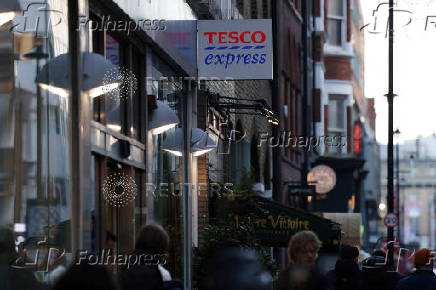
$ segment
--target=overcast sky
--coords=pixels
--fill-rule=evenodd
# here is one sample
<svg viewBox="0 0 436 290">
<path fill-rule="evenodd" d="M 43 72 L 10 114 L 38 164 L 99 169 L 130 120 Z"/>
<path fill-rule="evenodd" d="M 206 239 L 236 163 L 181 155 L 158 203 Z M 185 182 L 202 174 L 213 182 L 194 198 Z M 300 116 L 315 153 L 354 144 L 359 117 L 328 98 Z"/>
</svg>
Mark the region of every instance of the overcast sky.
<svg viewBox="0 0 436 290">
<path fill-rule="evenodd" d="M 436 132 L 436 0 L 400 0 L 395 7 L 394 23 L 395 31 L 394 56 L 394 91 L 398 96 L 394 101 L 394 129 L 399 128 L 401 132 L 400 141 L 414 139 L 419 136 L 429 136 Z M 373 17 L 373 12 L 379 4 L 389 2 L 381 0 L 360 0 L 364 19 L 363 24 L 368 24 L 362 31 L 365 37 L 365 97 L 375 98 L 377 118 L 376 129 L 378 142 L 386 144 L 388 137 L 388 109 L 385 95 L 388 91 L 388 39 L 386 35 L 386 30 L 388 11 L 388 5 L 381 5 Z"/>
</svg>

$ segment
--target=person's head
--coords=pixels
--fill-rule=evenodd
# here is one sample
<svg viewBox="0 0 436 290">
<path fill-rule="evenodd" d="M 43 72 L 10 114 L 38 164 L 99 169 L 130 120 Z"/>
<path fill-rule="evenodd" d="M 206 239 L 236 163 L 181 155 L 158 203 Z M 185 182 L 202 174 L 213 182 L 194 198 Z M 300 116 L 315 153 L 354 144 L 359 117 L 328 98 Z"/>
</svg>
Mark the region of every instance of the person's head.
<svg viewBox="0 0 436 290">
<path fill-rule="evenodd" d="M 158 254 L 164 254 L 168 250 L 169 244 L 169 237 L 167 233 L 161 226 L 157 225 L 146 225 L 139 230 L 138 236 L 136 240 L 135 248 L 149 253 Z"/>
<path fill-rule="evenodd" d="M 103 265 L 91 265 L 86 262 L 82 262 L 80 263 L 76 262 L 69 267 L 65 273 L 64 273 L 56 280 L 52 289 L 55 290 L 78 290 L 76 289 L 85 290 L 94 290 L 99 289 L 112 290 L 116 290 L 117 288 L 110 274 Z"/>
<path fill-rule="evenodd" d="M 426 270 L 433 271 L 434 257 L 435 257 L 431 250 L 430 250 L 426 248 L 422 248 L 415 253 L 414 258 L 414 264 L 416 269 L 419 270 Z"/>
<path fill-rule="evenodd" d="M 322 244 L 318 237 L 314 232 L 310 231 L 300 231 L 291 237 L 288 247 L 287 251 L 289 259 L 294 263 L 299 264 L 314 264 L 318 256 L 318 252 Z"/>
<path fill-rule="evenodd" d="M 350 245 L 343 245 L 341 249 L 340 254 L 341 259 L 346 260 L 353 260 L 356 262 L 357 262 L 359 255 L 359 250 L 357 247 Z"/>
</svg>

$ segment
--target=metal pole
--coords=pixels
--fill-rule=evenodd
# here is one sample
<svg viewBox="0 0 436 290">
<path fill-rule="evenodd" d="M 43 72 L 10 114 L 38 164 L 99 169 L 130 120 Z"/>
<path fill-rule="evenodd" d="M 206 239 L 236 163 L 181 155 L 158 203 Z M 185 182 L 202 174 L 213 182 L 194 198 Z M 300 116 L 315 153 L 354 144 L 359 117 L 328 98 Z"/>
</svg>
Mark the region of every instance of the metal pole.
<svg viewBox="0 0 436 290">
<path fill-rule="evenodd" d="M 183 104 L 183 122 L 182 126 L 183 130 L 183 227 L 184 231 L 183 236 L 184 237 L 183 244 L 183 262 L 184 290 L 190 290 L 192 287 L 192 211 L 189 181 L 190 181 L 191 159 L 190 150 L 191 152 L 191 128 L 192 128 L 189 116 L 192 106 L 192 99 L 196 97 L 197 89 L 196 85 L 194 90 L 185 90 Z M 186 83 L 184 83 L 184 87 L 186 88 Z"/>
<path fill-rule="evenodd" d="M 81 186 L 82 182 L 81 169 L 81 153 L 80 149 L 81 139 L 80 115 L 81 99 L 81 80 L 80 76 L 82 68 L 81 65 L 80 42 L 80 37 L 77 20 L 79 16 L 79 2 L 76 0 L 68 0 L 68 18 L 69 28 L 68 32 L 69 44 L 69 65 L 68 69 L 70 78 L 70 84 L 71 94 L 69 99 L 69 103 L 71 108 L 71 116 L 70 120 L 71 131 L 70 135 L 71 157 L 71 203 L 72 211 L 71 216 L 72 254 L 82 247 L 82 227 Z"/>
<path fill-rule="evenodd" d="M 308 26 L 308 1 L 302 1 L 303 27 L 302 35 L 303 51 L 303 87 L 302 110 L 302 135 L 308 140 L 309 131 L 308 126 L 309 122 L 309 116 L 307 108 L 308 106 L 309 93 L 308 78 L 308 32 L 307 34 Z M 306 147 L 303 151 L 304 160 L 301 173 L 302 185 L 307 185 L 307 177 L 309 165 L 309 153 Z M 308 210 L 308 202 L 306 194 L 303 198 L 303 206 L 304 210 Z M 316 198 L 315 193 L 313 198 Z"/>
<path fill-rule="evenodd" d="M 280 43 L 279 39 L 280 31 L 280 19 L 279 15 L 280 7 L 282 1 L 272 1 L 271 6 L 272 13 L 273 47 L 273 55 L 275 56 L 273 59 L 273 77 L 272 94 L 273 96 L 272 101 L 272 105 L 273 111 L 281 112 L 279 114 L 280 121 L 282 121 L 281 115 L 283 105 L 279 100 L 283 98 L 279 95 L 280 93 L 280 73 L 281 65 L 279 61 L 280 49 L 279 45 Z M 281 148 L 278 146 L 272 148 L 273 162 L 273 195 L 273 200 L 280 200 L 282 193 L 281 160 Z M 280 130 L 279 126 L 273 126 L 272 129 L 274 140 L 277 140 L 280 136 Z"/>
<path fill-rule="evenodd" d="M 387 177 L 388 181 L 387 186 L 387 201 L 388 213 L 393 213 L 394 202 L 393 196 L 394 192 L 393 179 L 393 99 L 394 97 L 393 88 L 393 34 L 394 30 L 393 25 L 393 0 L 389 0 L 389 91 L 387 96 L 388 102 L 388 124 L 388 144 L 387 148 L 388 162 L 388 168 Z M 393 246 L 394 237 L 393 228 L 389 227 L 387 231 L 388 249 L 387 262 L 387 266 L 393 268 Z"/>
<path fill-rule="evenodd" d="M 401 241 L 400 236 L 400 232 L 401 228 L 400 223 L 400 208 L 401 210 L 400 203 L 400 186 L 399 161 L 399 143 L 397 143 L 396 148 L 396 181 L 397 179 L 396 188 L 396 201 L 397 207 L 396 214 L 398 219 L 397 234 L 397 238 L 399 242 Z"/>
<path fill-rule="evenodd" d="M 41 199 L 43 195 L 42 192 L 42 149 L 43 148 L 42 143 L 42 108 L 43 104 L 42 99 L 40 86 L 36 85 L 37 107 L 37 163 L 37 199 Z M 38 75 L 39 71 L 39 58 L 36 58 L 36 75 Z"/>
</svg>

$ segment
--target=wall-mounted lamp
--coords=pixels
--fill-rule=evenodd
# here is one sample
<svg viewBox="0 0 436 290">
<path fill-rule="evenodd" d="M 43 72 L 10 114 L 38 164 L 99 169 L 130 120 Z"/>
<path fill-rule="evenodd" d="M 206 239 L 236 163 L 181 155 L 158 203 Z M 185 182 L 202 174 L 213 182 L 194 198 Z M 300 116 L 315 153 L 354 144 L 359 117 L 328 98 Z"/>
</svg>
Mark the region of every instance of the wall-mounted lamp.
<svg viewBox="0 0 436 290">
<path fill-rule="evenodd" d="M 209 152 L 216 148 L 216 142 L 211 138 L 209 134 L 198 128 L 192 128 L 191 133 L 191 153 L 195 156 L 199 156 Z M 177 128 L 174 133 L 168 135 L 164 141 L 162 145 L 162 149 L 168 152 L 177 156 L 182 156 L 183 147 L 182 140 L 183 128 Z"/>
<path fill-rule="evenodd" d="M 156 106 L 151 112 L 149 124 L 149 131 L 155 135 L 160 134 L 176 126 L 180 122 L 177 116 L 175 111 L 170 108 L 169 105 L 161 101 L 156 101 Z"/>
<path fill-rule="evenodd" d="M 236 98 L 220 96 L 219 94 L 209 93 L 209 99 L 208 106 L 214 108 L 227 114 L 227 115 L 232 114 L 260 115 L 266 117 L 268 121 L 274 125 L 279 125 L 279 120 L 276 113 L 272 111 L 270 107 L 264 99 L 252 99 Z"/>
<path fill-rule="evenodd" d="M 21 9 L 20 5 L 18 0 L 4 0 L 0 1 L 0 26 L 4 25 L 5 24 L 14 19 L 14 17 L 18 15 L 20 13 Z"/>
<path fill-rule="evenodd" d="M 95 97 L 111 91 L 121 85 L 123 79 L 121 74 L 112 74 L 109 81 L 106 74 L 110 72 L 117 71 L 117 68 L 100 54 L 89 52 L 82 52 L 82 87 L 83 91 L 88 93 L 90 97 Z M 70 81 L 68 70 L 69 64 L 69 55 L 68 53 L 62 54 L 48 61 L 42 68 L 35 79 L 38 86 L 55 94 L 66 97 L 69 93 Z"/>
</svg>

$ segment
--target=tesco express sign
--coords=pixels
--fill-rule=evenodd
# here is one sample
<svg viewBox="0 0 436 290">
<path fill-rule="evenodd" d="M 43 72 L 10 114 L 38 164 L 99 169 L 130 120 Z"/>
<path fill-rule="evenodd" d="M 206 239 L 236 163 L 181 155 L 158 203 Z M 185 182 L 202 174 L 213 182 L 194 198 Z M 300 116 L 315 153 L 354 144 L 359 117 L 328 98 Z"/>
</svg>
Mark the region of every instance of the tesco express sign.
<svg viewBox="0 0 436 290">
<path fill-rule="evenodd" d="M 251 19 L 247 20 L 198 20 L 198 50 L 197 55 L 198 71 L 199 77 L 218 79 L 272 79 L 272 27 L 270 19 Z"/>
</svg>

